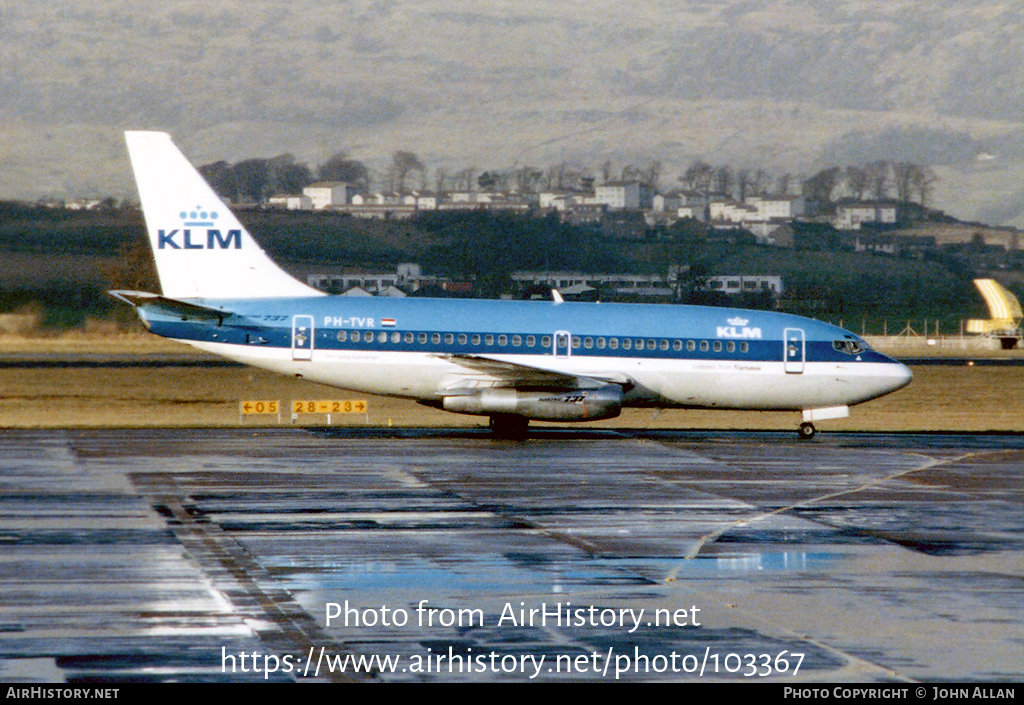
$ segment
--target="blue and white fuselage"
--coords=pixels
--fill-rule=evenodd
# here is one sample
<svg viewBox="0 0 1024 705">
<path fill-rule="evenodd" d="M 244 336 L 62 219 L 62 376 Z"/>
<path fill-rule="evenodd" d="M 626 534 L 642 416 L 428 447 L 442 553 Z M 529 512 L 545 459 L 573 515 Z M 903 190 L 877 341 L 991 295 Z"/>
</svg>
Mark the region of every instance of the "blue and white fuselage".
<svg viewBox="0 0 1024 705">
<path fill-rule="evenodd" d="M 813 435 L 813 420 L 845 416 L 849 407 L 908 385 L 912 375 L 905 366 L 871 349 L 856 335 L 829 324 L 781 313 L 693 306 L 326 296 L 295 281 L 273 264 L 162 133 L 128 133 L 128 140 L 164 295 L 115 292 L 136 307 L 151 331 L 242 363 L 350 390 L 408 398 L 459 413 L 481 414 L 525 429 L 526 419 L 577 421 L 610 418 L 630 406 L 804 411 L 804 435 Z M 197 214 L 206 220 L 197 229 Z"/>
</svg>

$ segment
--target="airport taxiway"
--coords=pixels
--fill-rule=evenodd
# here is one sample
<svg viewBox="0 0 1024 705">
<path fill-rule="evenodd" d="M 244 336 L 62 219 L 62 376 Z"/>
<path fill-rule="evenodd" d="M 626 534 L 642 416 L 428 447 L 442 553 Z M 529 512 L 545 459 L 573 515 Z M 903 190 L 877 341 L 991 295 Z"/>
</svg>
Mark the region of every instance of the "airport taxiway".
<svg viewBox="0 0 1024 705">
<path fill-rule="evenodd" d="M 545 429 L 523 443 L 491 441 L 484 431 L 460 429 L 99 429 L 5 431 L 0 447 L 0 681 L 287 680 L 476 681 L 794 678 L 798 681 L 1020 681 L 1024 672 L 1024 436 L 821 433 L 813 442 L 798 442 L 793 433 Z M 374 674 L 355 673 L 347 657 L 374 658 Z"/>
</svg>

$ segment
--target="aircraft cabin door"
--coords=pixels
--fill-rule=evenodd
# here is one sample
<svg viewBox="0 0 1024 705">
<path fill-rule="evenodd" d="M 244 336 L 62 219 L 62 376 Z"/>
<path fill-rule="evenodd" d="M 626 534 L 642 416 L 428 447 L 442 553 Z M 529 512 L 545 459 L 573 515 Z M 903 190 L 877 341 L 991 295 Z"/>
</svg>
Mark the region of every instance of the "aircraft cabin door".
<svg viewBox="0 0 1024 705">
<path fill-rule="evenodd" d="M 292 330 L 292 360 L 311 360 L 314 346 L 314 326 L 313 317 L 308 315 L 297 315 L 293 317 Z"/>
<path fill-rule="evenodd" d="M 800 374 L 804 372 L 806 351 L 805 336 L 803 329 L 787 328 L 784 332 L 784 364 L 786 373 L 795 374 Z"/>
<path fill-rule="evenodd" d="M 571 334 L 567 331 L 554 331 L 554 353 L 556 357 L 563 358 L 569 357 L 571 353 Z"/>
</svg>

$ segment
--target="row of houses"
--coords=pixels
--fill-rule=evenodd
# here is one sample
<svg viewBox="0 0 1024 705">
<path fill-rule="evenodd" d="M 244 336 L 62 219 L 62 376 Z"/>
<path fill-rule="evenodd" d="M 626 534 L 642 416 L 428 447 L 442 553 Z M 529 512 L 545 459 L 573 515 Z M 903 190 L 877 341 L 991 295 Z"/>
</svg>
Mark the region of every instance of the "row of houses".
<svg viewBox="0 0 1024 705">
<path fill-rule="evenodd" d="M 516 271 L 510 276 L 521 294 L 527 294 L 533 289 L 547 290 L 556 288 L 565 297 L 584 297 L 593 291 L 619 298 L 645 298 L 666 300 L 678 294 L 677 287 L 684 283 L 685 273 L 671 266 L 666 274 L 586 273 L 567 271 Z M 402 297 L 414 294 L 445 292 L 450 295 L 468 295 L 472 289 L 471 282 L 456 281 L 443 277 L 423 274 L 421 266 L 416 263 L 402 263 L 392 272 L 313 272 L 306 275 L 306 280 L 309 285 L 324 291 L 352 296 L 375 296 Z M 702 281 L 702 288 L 707 291 L 732 296 L 746 294 L 765 293 L 777 299 L 784 292 L 781 276 L 763 275 L 723 275 L 709 277 Z"/>
<path fill-rule="evenodd" d="M 646 297 L 667 299 L 679 293 L 678 287 L 688 281 L 678 268 L 670 266 L 667 275 L 653 274 L 611 274 L 556 271 L 516 271 L 511 276 L 521 292 L 537 287 L 558 289 L 563 295 L 582 295 L 595 290 L 627 298 Z M 707 277 L 702 282 L 702 288 L 707 291 L 732 296 L 747 294 L 765 293 L 777 299 L 783 292 L 783 281 L 779 275 L 722 275 Z"/>
<path fill-rule="evenodd" d="M 464 191 L 443 194 L 415 191 L 407 193 L 362 193 L 343 182 L 319 182 L 306 187 L 301 195 L 276 196 L 270 199 L 270 205 L 293 210 L 332 210 L 360 217 L 400 219 L 424 211 L 485 209 L 518 212 L 540 211 L 558 213 L 565 221 L 578 224 L 599 222 L 611 213 L 643 213 L 645 226 L 669 225 L 683 219 L 694 219 L 719 228 L 748 230 L 763 244 L 789 245 L 792 241 L 777 229 L 808 215 L 808 203 L 803 195 L 752 196 L 739 201 L 724 196 L 683 191 L 656 194 L 650 186 L 638 181 L 613 181 L 593 187 L 592 191 L 549 191 L 527 196 L 513 193 Z M 891 202 L 850 201 L 838 202 L 827 221 L 838 230 L 858 230 L 864 224 L 896 224 L 899 213 L 898 204 Z"/>
</svg>

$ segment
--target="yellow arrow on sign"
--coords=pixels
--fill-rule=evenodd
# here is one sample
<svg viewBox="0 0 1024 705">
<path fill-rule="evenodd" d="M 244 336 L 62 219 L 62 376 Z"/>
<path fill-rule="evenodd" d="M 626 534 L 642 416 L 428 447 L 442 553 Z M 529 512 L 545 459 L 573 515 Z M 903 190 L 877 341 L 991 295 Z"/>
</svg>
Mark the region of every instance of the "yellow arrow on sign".
<svg viewBox="0 0 1024 705">
<path fill-rule="evenodd" d="M 280 407 L 280 400 L 244 400 L 239 402 L 239 414 L 275 414 L 279 413 Z"/>
<path fill-rule="evenodd" d="M 291 408 L 293 414 L 306 413 L 331 414 L 336 413 L 367 413 L 367 402 L 363 400 L 293 400 Z"/>
</svg>

